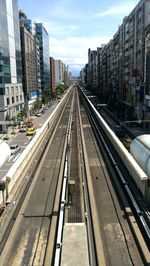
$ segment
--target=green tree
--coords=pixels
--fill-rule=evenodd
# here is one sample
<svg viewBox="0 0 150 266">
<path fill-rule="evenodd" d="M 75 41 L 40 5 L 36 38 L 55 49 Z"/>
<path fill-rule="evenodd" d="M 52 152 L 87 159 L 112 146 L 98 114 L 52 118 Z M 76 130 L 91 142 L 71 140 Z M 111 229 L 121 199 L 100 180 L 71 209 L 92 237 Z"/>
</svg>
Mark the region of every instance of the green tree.
<svg viewBox="0 0 150 266">
<path fill-rule="evenodd" d="M 51 95 L 42 95 L 42 103 L 45 104 L 46 104 L 51 101 L 52 97 Z"/>
<path fill-rule="evenodd" d="M 56 95 L 58 95 L 63 94 L 63 93 L 68 87 L 69 86 L 65 84 L 61 84 L 57 86 L 56 91 Z"/>
<path fill-rule="evenodd" d="M 42 101 L 39 99 L 38 98 L 34 104 L 34 108 L 37 112 L 38 111 L 42 108 Z"/>
<path fill-rule="evenodd" d="M 27 117 L 27 110 L 28 109 L 24 108 L 17 114 L 17 120 L 22 120 Z"/>
<path fill-rule="evenodd" d="M 6 116 L 6 121 L 10 121 L 11 119 L 8 113 Z"/>
</svg>

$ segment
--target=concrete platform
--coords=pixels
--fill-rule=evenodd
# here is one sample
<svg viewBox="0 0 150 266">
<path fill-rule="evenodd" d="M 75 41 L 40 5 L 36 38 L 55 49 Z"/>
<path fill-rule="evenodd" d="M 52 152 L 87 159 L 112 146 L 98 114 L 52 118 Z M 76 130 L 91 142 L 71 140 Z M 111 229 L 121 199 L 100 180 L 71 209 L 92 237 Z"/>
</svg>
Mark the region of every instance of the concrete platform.
<svg viewBox="0 0 150 266">
<path fill-rule="evenodd" d="M 87 236 L 86 225 L 83 223 L 66 223 L 64 227 L 63 241 L 62 244 L 62 251 L 61 266 L 78 266 L 76 265 L 84 266 L 88 266 L 89 264 L 88 249 Z"/>
</svg>

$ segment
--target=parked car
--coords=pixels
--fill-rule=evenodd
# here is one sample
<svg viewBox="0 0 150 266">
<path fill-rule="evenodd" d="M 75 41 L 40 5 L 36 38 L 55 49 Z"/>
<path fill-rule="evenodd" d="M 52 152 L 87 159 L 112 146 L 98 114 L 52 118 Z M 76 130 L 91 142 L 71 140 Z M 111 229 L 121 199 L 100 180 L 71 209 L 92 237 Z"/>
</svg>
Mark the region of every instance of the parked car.
<svg viewBox="0 0 150 266">
<path fill-rule="evenodd" d="M 12 155 L 18 152 L 19 150 L 20 152 L 20 145 L 16 144 L 12 144 L 11 146 L 10 144 L 11 155 Z"/>
<path fill-rule="evenodd" d="M 42 113 L 37 113 L 36 115 L 37 117 L 41 117 L 42 115 Z"/>
<path fill-rule="evenodd" d="M 26 133 L 27 136 L 31 136 L 35 135 L 36 131 L 36 130 L 33 126 L 32 128 L 28 128 L 27 132 Z"/>
</svg>

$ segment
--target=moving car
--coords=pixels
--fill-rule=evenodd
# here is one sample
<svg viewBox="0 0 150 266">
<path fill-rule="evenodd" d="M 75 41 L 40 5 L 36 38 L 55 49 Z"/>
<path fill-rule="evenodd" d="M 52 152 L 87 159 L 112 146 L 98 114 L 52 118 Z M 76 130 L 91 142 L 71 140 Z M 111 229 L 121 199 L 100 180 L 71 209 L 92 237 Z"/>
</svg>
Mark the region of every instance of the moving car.
<svg viewBox="0 0 150 266">
<path fill-rule="evenodd" d="M 36 133 L 36 129 L 33 127 L 30 128 L 29 127 L 26 133 L 27 136 L 31 136 L 35 134 Z"/>
<path fill-rule="evenodd" d="M 22 132 L 20 133 L 25 132 L 27 131 L 27 127 L 28 126 L 25 125 L 21 126 L 19 132 Z"/>
<path fill-rule="evenodd" d="M 42 115 L 42 113 L 37 113 L 36 115 L 37 117 L 41 117 Z"/>
<path fill-rule="evenodd" d="M 20 145 L 16 144 L 12 144 L 11 146 L 10 144 L 11 155 L 12 155 L 18 152 L 19 150 L 20 152 Z"/>
<path fill-rule="evenodd" d="M 26 121 L 27 128 L 28 127 L 30 128 L 33 127 L 33 121 L 31 120 L 30 120 Z"/>
</svg>

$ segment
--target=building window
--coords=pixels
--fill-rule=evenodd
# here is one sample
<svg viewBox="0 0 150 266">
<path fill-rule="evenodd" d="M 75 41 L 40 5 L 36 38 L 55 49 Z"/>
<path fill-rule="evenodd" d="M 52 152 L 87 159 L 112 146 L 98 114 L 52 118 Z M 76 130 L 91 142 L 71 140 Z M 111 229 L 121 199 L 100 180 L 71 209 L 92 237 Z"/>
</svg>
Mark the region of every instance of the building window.
<svg viewBox="0 0 150 266">
<path fill-rule="evenodd" d="M 19 100 L 19 97 L 17 95 L 16 97 L 16 102 L 20 101 Z"/>
<path fill-rule="evenodd" d="M 5 89 L 4 88 L 0 88 L 0 95 L 5 95 Z"/>
<path fill-rule="evenodd" d="M 10 103 L 9 98 L 7 98 L 7 105 L 11 104 Z"/>
<path fill-rule="evenodd" d="M 20 95 L 20 101 L 22 101 L 22 95 Z"/>
<path fill-rule="evenodd" d="M 19 110 L 19 106 L 16 106 L 16 112 L 20 111 Z"/>
<path fill-rule="evenodd" d="M 12 105 L 14 102 L 14 97 L 12 97 Z"/>
</svg>

